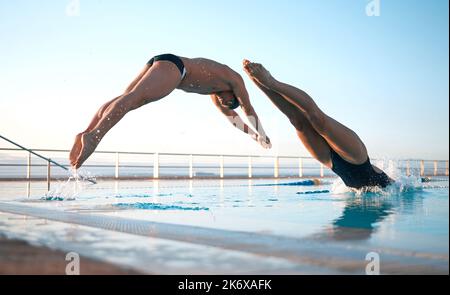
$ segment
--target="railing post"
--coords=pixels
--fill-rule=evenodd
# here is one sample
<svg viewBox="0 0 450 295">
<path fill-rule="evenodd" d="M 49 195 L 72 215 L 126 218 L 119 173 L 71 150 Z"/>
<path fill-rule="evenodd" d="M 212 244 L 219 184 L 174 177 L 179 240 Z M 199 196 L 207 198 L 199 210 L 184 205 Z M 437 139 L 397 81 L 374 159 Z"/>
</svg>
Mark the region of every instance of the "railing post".
<svg viewBox="0 0 450 295">
<path fill-rule="evenodd" d="M 302 158 L 299 158 L 298 164 L 299 172 L 298 170 L 299 174 L 299 177 L 302 178 L 303 176 L 303 162 Z"/>
<path fill-rule="evenodd" d="M 248 178 L 252 178 L 252 158 L 250 155 L 248 158 Z"/>
<path fill-rule="evenodd" d="M 324 167 L 322 163 L 320 163 L 320 177 L 323 178 L 324 176 Z"/>
<path fill-rule="evenodd" d="M 48 162 L 47 160 L 47 190 L 50 191 L 51 174 L 51 165 L 50 158 Z"/>
<path fill-rule="evenodd" d="M 279 158 L 277 155 L 274 159 L 274 178 L 278 178 L 279 176 Z"/>
<path fill-rule="evenodd" d="M 193 180 L 189 180 L 189 194 L 192 195 L 193 193 Z"/>
<path fill-rule="evenodd" d="M 27 159 L 27 179 L 29 180 L 31 177 L 31 157 L 32 155 L 29 151 Z"/>
<path fill-rule="evenodd" d="M 406 162 L 406 175 L 409 176 L 410 176 L 410 163 L 408 159 Z"/>
<path fill-rule="evenodd" d="M 189 155 L 189 178 L 193 178 L 193 155 L 191 155 L 193 154 Z"/>
<path fill-rule="evenodd" d="M 222 154 L 220 157 L 220 178 L 224 178 L 224 157 Z"/>
<path fill-rule="evenodd" d="M 156 153 L 154 155 L 153 173 L 153 178 L 159 178 L 159 155 L 160 154 Z"/>
<path fill-rule="evenodd" d="M 115 167 L 115 179 L 118 179 L 119 177 L 119 161 L 120 159 L 119 152 L 116 152 Z"/>
<path fill-rule="evenodd" d="M 420 176 L 424 176 L 425 169 L 424 166 L 424 162 L 422 159 L 420 162 Z"/>
<path fill-rule="evenodd" d="M 438 168 L 437 161 L 434 161 L 434 176 L 438 175 L 437 174 Z"/>
</svg>

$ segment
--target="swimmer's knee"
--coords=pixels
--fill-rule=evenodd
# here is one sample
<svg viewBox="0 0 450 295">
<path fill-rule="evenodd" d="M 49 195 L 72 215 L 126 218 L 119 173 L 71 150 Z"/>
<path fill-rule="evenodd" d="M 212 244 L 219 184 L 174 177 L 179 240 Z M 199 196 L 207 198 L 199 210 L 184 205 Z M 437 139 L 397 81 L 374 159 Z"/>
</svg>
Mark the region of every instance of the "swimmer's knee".
<svg viewBox="0 0 450 295">
<path fill-rule="evenodd" d="M 121 107 L 128 111 L 134 110 L 154 100 L 150 99 L 149 99 L 142 94 L 139 93 L 134 91 L 128 92 L 130 93 L 125 94 L 121 100 Z"/>
<path fill-rule="evenodd" d="M 303 132 L 305 123 L 304 120 L 303 120 L 297 116 L 289 116 L 289 120 L 291 124 L 295 127 L 297 131 L 302 132 Z"/>
<path fill-rule="evenodd" d="M 290 122 L 296 129 L 300 131 L 304 129 L 305 121 L 307 119 L 296 111 L 288 111 L 284 113 L 288 118 Z"/>
<path fill-rule="evenodd" d="M 326 133 L 327 129 L 327 119 L 325 114 L 319 110 L 316 110 L 308 114 L 308 118 L 311 123 L 316 131 L 320 134 L 322 134 Z"/>
<path fill-rule="evenodd" d="M 129 103 L 131 108 L 134 109 L 138 108 L 145 105 L 159 100 L 166 96 L 166 94 L 162 95 L 154 96 L 149 95 L 145 93 L 141 93 L 134 91 L 131 92 L 127 94 Z"/>
</svg>

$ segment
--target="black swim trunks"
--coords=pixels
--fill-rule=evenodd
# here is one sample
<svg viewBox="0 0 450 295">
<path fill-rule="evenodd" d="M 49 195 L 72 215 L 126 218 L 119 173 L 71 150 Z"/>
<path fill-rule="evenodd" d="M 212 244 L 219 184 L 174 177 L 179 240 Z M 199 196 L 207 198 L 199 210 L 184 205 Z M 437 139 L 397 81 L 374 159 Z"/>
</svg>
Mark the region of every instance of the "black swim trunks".
<svg viewBox="0 0 450 295">
<path fill-rule="evenodd" d="M 359 189 L 363 187 L 374 186 L 378 186 L 383 188 L 391 184 L 391 180 L 384 172 L 380 173 L 376 172 L 370 162 L 369 158 L 362 164 L 358 165 L 352 164 L 346 161 L 341 157 L 331 148 L 331 152 L 332 170 L 339 176 L 348 187 Z"/>
<path fill-rule="evenodd" d="M 176 65 L 180 72 L 183 80 L 186 74 L 186 70 L 183 62 L 178 56 L 171 54 L 161 54 L 163 55 L 159 55 L 155 56 L 148 61 L 147 64 L 150 66 L 152 66 L 154 62 L 159 61 L 167 61 L 171 62 Z"/>
</svg>

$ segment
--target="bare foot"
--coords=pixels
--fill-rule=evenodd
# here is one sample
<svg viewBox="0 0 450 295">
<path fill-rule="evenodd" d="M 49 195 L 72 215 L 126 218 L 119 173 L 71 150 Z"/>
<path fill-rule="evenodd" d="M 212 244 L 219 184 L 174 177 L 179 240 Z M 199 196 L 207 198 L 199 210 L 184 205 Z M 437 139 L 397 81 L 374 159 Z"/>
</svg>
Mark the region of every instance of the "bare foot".
<svg viewBox="0 0 450 295">
<path fill-rule="evenodd" d="M 96 135 L 89 133 L 85 133 L 81 135 L 81 150 L 76 160 L 74 165 L 75 169 L 78 169 L 88 158 L 95 150 L 97 146 L 99 143 L 98 137 L 96 137 Z"/>
<path fill-rule="evenodd" d="M 275 80 L 271 75 L 269 71 L 266 70 L 261 64 L 257 63 L 253 63 L 247 60 L 243 60 L 243 65 L 244 69 L 251 79 L 268 88 L 271 88 L 271 86 Z"/>
<path fill-rule="evenodd" d="M 80 133 L 76 135 L 75 141 L 70 153 L 69 157 L 70 161 L 70 164 L 73 166 L 81 150 L 82 145 L 81 142 L 81 137 L 83 133 Z"/>
</svg>

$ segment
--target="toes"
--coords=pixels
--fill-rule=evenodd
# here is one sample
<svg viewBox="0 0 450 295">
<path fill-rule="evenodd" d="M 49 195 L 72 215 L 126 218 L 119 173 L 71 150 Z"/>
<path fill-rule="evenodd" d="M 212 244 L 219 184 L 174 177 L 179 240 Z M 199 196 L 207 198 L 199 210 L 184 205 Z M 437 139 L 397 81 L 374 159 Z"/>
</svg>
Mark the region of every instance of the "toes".
<svg viewBox="0 0 450 295">
<path fill-rule="evenodd" d="M 243 65 L 244 63 L 244 69 L 248 74 L 252 76 L 257 75 L 262 72 L 262 65 L 258 63 L 253 63 L 247 60 L 244 60 Z"/>
<path fill-rule="evenodd" d="M 248 63 L 247 66 L 248 69 L 253 71 L 254 69 L 254 63 Z"/>
<path fill-rule="evenodd" d="M 250 63 L 247 63 L 246 65 L 245 63 L 243 67 L 246 72 L 249 72 L 251 70 L 250 65 Z"/>
<path fill-rule="evenodd" d="M 244 70 L 247 74 L 252 75 L 253 73 L 252 69 L 248 66 L 246 66 L 245 65 Z"/>
<path fill-rule="evenodd" d="M 75 169 L 76 169 L 80 168 L 84 161 L 80 160 L 82 159 L 77 159 L 77 160 L 74 165 Z"/>
</svg>

